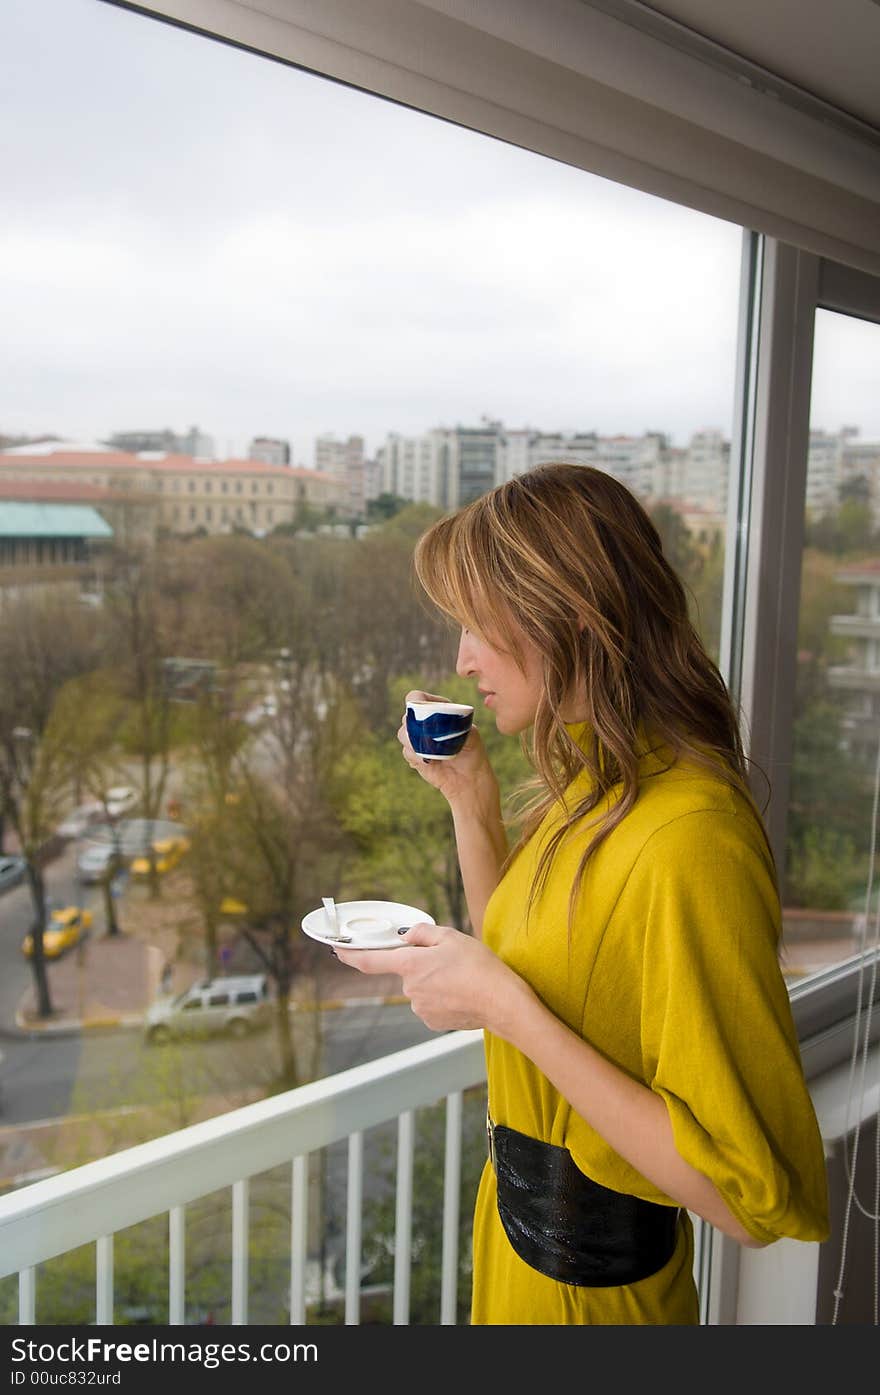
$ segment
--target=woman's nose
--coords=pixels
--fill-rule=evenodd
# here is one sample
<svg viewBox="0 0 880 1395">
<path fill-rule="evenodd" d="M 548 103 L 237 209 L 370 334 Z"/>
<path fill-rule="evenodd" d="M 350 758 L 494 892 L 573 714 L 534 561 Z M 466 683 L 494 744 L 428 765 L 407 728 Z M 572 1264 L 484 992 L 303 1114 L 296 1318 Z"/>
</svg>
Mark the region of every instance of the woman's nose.
<svg viewBox="0 0 880 1395">
<path fill-rule="evenodd" d="M 473 673 L 472 655 L 469 648 L 467 635 L 462 634 L 459 642 L 456 666 L 456 672 L 459 677 L 470 677 Z"/>
</svg>

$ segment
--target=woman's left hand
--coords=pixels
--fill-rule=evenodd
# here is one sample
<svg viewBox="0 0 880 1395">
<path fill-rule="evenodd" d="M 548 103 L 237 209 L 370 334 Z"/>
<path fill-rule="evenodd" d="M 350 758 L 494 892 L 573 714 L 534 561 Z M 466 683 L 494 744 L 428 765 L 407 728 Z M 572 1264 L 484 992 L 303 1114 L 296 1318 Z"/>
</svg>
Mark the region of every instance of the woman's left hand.
<svg viewBox="0 0 880 1395">
<path fill-rule="evenodd" d="M 410 1001 L 413 1012 L 432 1030 L 477 1029 L 495 1030 L 509 1017 L 514 1001 L 525 987 L 524 981 L 510 969 L 482 942 L 451 927 L 419 922 L 401 937 L 401 948 L 392 950 L 353 950 L 341 945 L 335 948 L 336 958 L 364 973 L 385 974 L 392 972 L 401 976 L 403 993 Z"/>
</svg>

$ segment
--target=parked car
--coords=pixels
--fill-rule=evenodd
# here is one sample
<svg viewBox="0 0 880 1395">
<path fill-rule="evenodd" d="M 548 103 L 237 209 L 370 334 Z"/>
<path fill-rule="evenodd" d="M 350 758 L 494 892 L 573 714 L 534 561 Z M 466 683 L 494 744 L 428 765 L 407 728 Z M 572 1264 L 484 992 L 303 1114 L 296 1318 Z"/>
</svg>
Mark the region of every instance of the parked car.
<svg viewBox="0 0 880 1395">
<path fill-rule="evenodd" d="M 15 855 L 2 855 L 0 859 L 0 893 L 21 883 L 26 875 L 27 863 L 23 857 Z"/>
<path fill-rule="evenodd" d="M 46 959 L 57 959 L 66 951 L 79 944 L 87 933 L 93 922 L 92 911 L 74 905 L 52 911 L 43 933 L 43 954 Z M 22 943 L 22 953 L 29 958 L 33 955 L 33 936 L 28 932 Z"/>
<path fill-rule="evenodd" d="M 79 837 L 104 814 L 104 807 L 99 800 L 91 800 L 83 803 L 72 810 L 59 825 L 57 831 L 62 837 L 74 839 Z"/>
<path fill-rule="evenodd" d="M 106 792 L 106 811 L 109 818 L 118 818 L 133 811 L 139 802 L 138 792 L 132 787 L 126 786 L 117 786 L 109 788 Z"/>
<path fill-rule="evenodd" d="M 240 1038 L 268 1025 L 272 1015 L 266 975 L 256 974 L 243 976 L 231 976 L 196 982 L 178 996 L 157 999 L 148 1009 L 145 1019 L 144 1030 L 147 1041 L 156 1044 L 178 1037 L 204 1036 L 224 1033 Z"/>
<path fill-rule="evenodd" d="M 259 725 L 267 719 L 277 717 L 278 713 L 278 704 L 277 699 L 273 694 L 268 694 L 253 705 L 244 714 L 244 722 L 251 726 Z"/>
<path fill-rule="evenodd" d="M 111 843 L 90 843 L 80 849 L 76 861 L 76 869 L 78 881 L 84 884 L 102 883 L 107 875 L 116 852 L 115 845 Z"/>
<path fill-rule="evenodd" d="M 119 851 L 122 867 L 128 868 L 132 859 L 145 856 L 152 842 L 185 836 L 185 830 L 182 825 L 163 819 L 151 820 L 136 818 L 118 820 L 113 823 L 100 823 L 90 828 L 77 857 L 77 876 L 80 883 L 93 883 L 102 881 L 106 874 L 115 848 Z"/>
<path fill-rule="evenodd" d="M 190 847 L 190 840 L 183 835 L 156 840 L 153 845 L 156 870 L 159 875 L 163 875 L 175 867 Z M 134 858 L 130 865 L 131 876 L 146 877 L 150 872 L 150 859 L 148 855 L 142 855 Z"/>
</svg>

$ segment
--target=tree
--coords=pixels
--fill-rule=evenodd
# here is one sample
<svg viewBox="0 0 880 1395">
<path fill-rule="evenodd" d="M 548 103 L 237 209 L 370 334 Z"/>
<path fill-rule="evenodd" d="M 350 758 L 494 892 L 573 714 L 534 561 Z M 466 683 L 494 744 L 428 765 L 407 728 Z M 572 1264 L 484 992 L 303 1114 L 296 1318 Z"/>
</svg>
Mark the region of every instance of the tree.
<svg viewBox="0 0 880 1395">
<path fill-rule="evenodd" d="M 160 563 L 156 575 L 158 613 L 164 649 L 173 654 L 215 660 L 222 675 L 234 674 L 241 665 L 261 660 L 266 653 L 283 645 L 286 613 L 295 602 L 294 579 L 281 551 L 247 534 L 227 536 L 208 536 L 186 544 L 166 547 L 157 554 Z"/>
<path fill-rule="evenodd" d="M 42 850 L 60 818 L 68 775 L 65 752 L 47 731 L 41 736 L 27 726 L 5 727 L 0 736 L 0 794 L 27 865 L 27 877 L 31 893 L 34 915 L 31 931 L 33 946 L 31 960 L 34 975 L 38 1016 L 51 1017 L 52 1009 L 43 949 L 43 934 L 48 908 L 41 861 Z"/>
<path fill-rule="evenodd" d="M 840 709 L 828 699 L 816 698 L 797 719 L 794 726 L 793 761 L 786 835 L 786 904 L 842 909 L 849 907 L 867 852 L 867 834 L 870 828 L 871 794 L 860 769 L 843 747 Z"/>
<path fill-rule="evenodd" d="M 60 819 L 71 776 L 71 761 L 62 725 L 54 711 L 58 693 L 69 678 L 86 670 L 95 660 L 96 638 L 78 607 L 52 598 L 12 602 L 0 617 L 0 805 L 15 833 L 25 861 L 33 908 L 31 960 L 38 1016 L 50 1017 L 52 1008 L 43 949 L 43 932 L 47 915 L 47 901 L 42 868 L 42 854 Z"/>
<path fill-rule="evenodd" d="M 241 887 L 235 875 L 235 850 L 238 823 L 237 808 L 242 798 L 236 788 L 238 777 L 236 765 L 244 740 L 243 727 L 230 713 L 228 692 L 222 689 L 204 696 L 199 705 L 195 739 L 188 753 L 187 804 L 194 810 L 187 825 L 190 836 L 189 870 L 205 933 L 205 972 L 209 979 L 217 972 L 218 931 L 223 914 L 223 904 L 241 897 Z"/>
<path fill-rule="evenodd" d="M 121 774 L 119 742 L 127 718 L 128 708 L 119 693 L 115 675 L 104 667 L 68 681 L 59 692 L 53 715 L 59 738 L 69 758 L 69 776 L 78 803 L 85 794 L 103 806 L 105 823 L 112 830 L 114 853 L 100 882 L 102 893 L 107 934 L 120 934 L 112 882 L 124 863 L 116 819 L 110 815 L 109 791 Z"/>
<path fill-rule="evenodd" d="M 132 552 L 120 563 L 108 601 L 116 644 L 115 667 L 116 694 L 128 704 L 129 719 L 121 734 L 123 745 L 140 760 L 140 796 L 143 815 L 149 821 L 159 820 L 163 807 L 173 741 L 173 705 L 165 674 L 164 660 L 170 657 L 163 628 L 159 580 L 161 564 L 160 555 Z M 157 898 L 161 893 L 152 845 L 143 850 L 150 860 L 149 884 L 151 897 Z"/>
<path fill-rule="evenodd" d="M 690 531 L 680 513 L 667 503 L 658 503 L 647 509 L 651 519 L 660 535 L 664 555 L 671 566 L 682 579 L 693 577 L 699 566 L 699 554 Z"/>
<path fill-rule="evenodd" d="M 390 519 L 408 504 L 403 497 L 385 491 L 377 497 L 367 501 L 367 518 L 373 520 Z"/>
<path fill-rule="evenodd" d="M 411 1238 L 410 1323 L 414 1325 L 436 1325 L 440 1320 L 440 1296 L 443 1250 L 443 1176 L 437 1160 L 443 1158 L 446 1115 L 444 1103 L 418 1111 L 413 1176 L 413 1204 Z M 460 1324 L 468 1322 L 471 1292 L 473 1211 L 478 1184 L 486 1159 L 485 1086 L 478 1086 L 464 1092 L 462 1131 L 462 1161 L 458 1231 L 458 1272 L 456 1320 Z M 396 1199 L 394 1188 L 395 1163 L 393 1142 L 390 1138 L 384 1157 L 375 1164 L 373 1178 L 385 1184 L 364 1207 L 364 1250 L 371 1286 L 384 1281 L 390 1289 L 394 1272 L 395 1217 Z M 374 1320 L 390 1322 L 392 1318 L 390 1298 Z"/>
<path fill-rule="evenodd" d="M 279 713 L 269 726 L 237 751 L 229 767 L 236 798 L 223 817 L 223 846 L 227 851 L 224 875 L 236 898 L 247 907 L 240 931 L 276 985 L 277 1033 L 281 1063 L 279 1088 L 290 1088 L 303 1082 L 291 1025 L 289 1006 L 294 980 L 305 949 L 301 928 L 302 917 L 326 895 L 338 897 L 341 871 L 349 856 L 348 841 L 327 796 L 342 752 L 361 737 L 361 721 L 357 708 L 342 687 L 287 651 L 280 663 Z M 218 828 L 219 820 L 208 817 L 205 832 Z"/>
</svg>

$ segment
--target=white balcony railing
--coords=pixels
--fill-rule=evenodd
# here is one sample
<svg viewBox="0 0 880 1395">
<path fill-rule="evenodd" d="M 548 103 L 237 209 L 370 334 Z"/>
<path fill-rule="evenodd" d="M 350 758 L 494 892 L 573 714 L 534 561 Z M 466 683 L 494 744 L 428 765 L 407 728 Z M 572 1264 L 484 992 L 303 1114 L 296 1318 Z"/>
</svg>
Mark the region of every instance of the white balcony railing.
<svg viewBox="0 0 880 1395">
<path fill-rule="evenodd" d="M 357 1325 L 361 1309 L 361 1233 L 365 1130 L 397 1121 L 397 1145 L 392 1322 L 409 1323 L 413 1201 L 414 1111 L 445 1102 L 445 1146 L 434 1170 L 443 1177 L 440 1323 L 456 1324 L 460 1257 L 458 1248 L 464 1092 L 485 1085 L 485 1060 L 481 1032 L 454 1032 L 33 1183 L 0 1198 L 0 1277 L 19 1274 L 19 1323 L 53 1322 L 53 1315 L 40 1313 L 36 1266 L 87 1244 L 95 1245 L 95 1322 L 114 1324 L 114 1235 L 132 1225 L 164 1215 L 168 1217 L 168 1323 L 176 1326 L 186 1321 L 185 1208 L 225 1188 L 231 1189 L 231 1322 L 249 1323 L 249 1186 L 251 1179 L 287 1163 L 291 1166 L 289 1322 L 306 1323 L 306 1296 L 309 1160 L 323 1149 L 347 1139 L 344 1322 Z M 870 949 L 795 986 L 791 993 L 805 1067 L 828 1155 L 856 1124 L 875 1117 L 880 1099 L 880 991 L 877 949 Z M 743 1250 L 695 1217 L 695 1272 L 704 1324 L 816 1323 L 820 1245 L 782 1240 L 764 1250 Z M 862 1078 L 868 1086 L 854 1099 L 850 1043 L 868 1009 Z"/>
<path fill-rule="evenodd" d="M 345 1299 L 345 1322 L 358 1323 L 361 1266 L 360 1231 L 364 1130 L 397 1119 L 398 1128 L 393 1322 L 408 1323 L 412 1208 L 413 1110 L 446 1100 L 441 1323 L 455 1324 L 459 1260 L 458 1241 L 462 1092 L 485 1081 L 485 1062 L 481 1032 L 462 1032 L 443 1036 L 72 1169 L 0 1197 L 0 1276 L 19 1273 L 19 1323 L 37 1322 L 36 1265 L 89 1243 L 96 1244 L 96 1322 L 114 1323 L 113 1236 L 123 1229 L 167 1212 L 169 1229 L 168 1313 L 170 1325 L 184 1323 L 185 1299 L 184 1213 L 187 1205 L 224 1187 L 232 1188 L 231 1308 L 233 1324 L 248 1323 L 248 1220 L 250 1179 L 284 1163 L 291 1163 L 290 1321 L 306 1322 L 306 1262 L 308 1163 L 310 1154 L 348 1138 L 348 1200 Z"/>
</svg>

